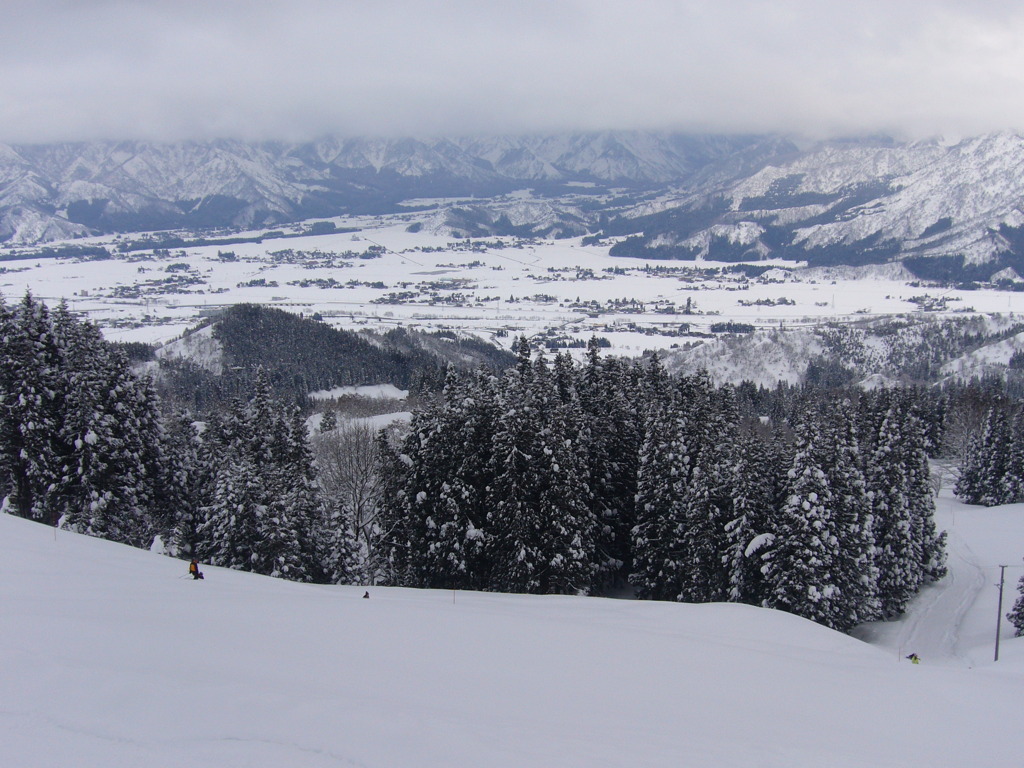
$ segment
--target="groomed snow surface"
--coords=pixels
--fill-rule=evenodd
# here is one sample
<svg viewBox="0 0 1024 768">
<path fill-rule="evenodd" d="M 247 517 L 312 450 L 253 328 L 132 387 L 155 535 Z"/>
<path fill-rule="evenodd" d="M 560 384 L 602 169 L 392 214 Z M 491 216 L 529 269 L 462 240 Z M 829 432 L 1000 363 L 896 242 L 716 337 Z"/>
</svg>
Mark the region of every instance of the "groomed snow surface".
<svg viewBox="0 0 1024 768">
<path fill-rule="evenodd" d="M 1004 622 L 1001 661 L 992 664 L 996 590 L 992 586 L 998 561 L 1018 565 L 1024 550 L 1024 505 L 984 511 L 943 499 L 939 522 L 951 532 L 951 578 L 924 592 L 905 621 L 864 629 L 872 645 L 783 613 L 732 604 L 685 605 L 590 598 L 521 596 L 380 588 L 332 587 L 303 585 L 205 566 L 205 581 L 187 579 L 185 562 L 0 515 L 0 764 L 13 767 L 193 768 L 332 767 L 681 766 L 818 768 L 912 766 L 1018 766 L 1024 753 L 1024 644 Z M 1020 568 L 1008 569 L 1007 611 Z M 913 650 L 924 656 L 917 667 L 900 658 Z"/>
</svg>

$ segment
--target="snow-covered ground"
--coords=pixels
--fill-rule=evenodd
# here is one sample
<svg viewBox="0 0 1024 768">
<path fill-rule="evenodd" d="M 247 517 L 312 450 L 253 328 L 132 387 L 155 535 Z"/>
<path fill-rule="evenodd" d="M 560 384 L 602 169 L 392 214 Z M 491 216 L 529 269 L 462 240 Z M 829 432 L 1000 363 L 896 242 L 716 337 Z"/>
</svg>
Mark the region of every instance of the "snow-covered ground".
<svg viewBox="0 0 1024 768">
<path fill-rule="evenodd" d="M 382 385 L 350 386 L 336 387 L 330 390 L 320 390 L 309 393 L 309 397 L 314 400 L 324 400 L 335 399 L 350 396 L 377 399 L 405 400 L 409 394 L 408 390 L 402 390 L 390 384 Z"/>
<path fill-rule="evenodd" d="M 339 218 L 334 222 L 360 231 L 236 244 L 120 254 L 110 260 L 34 259 L 0 262 L 0 292 L 8 302 L 17 301 L 27 289 L 50 304 L 66 298 L 72 307 L 100 323 L 111 340 L 165 343 L 220 307 L 244 302 L 261 303 L 309 315 L 317 313 L 329 324 L 351 330 L 402 327 L 426 330 L 462 330 L 507 344 L 519 333 L 530 335 L 552 330 L 583 342 L 595 334 L 608 340 L 614 353 L 630 355 L 694 343 L 694 337 L 679 334 L 681 326 L 706 334 L 712 324 L 733 320 L 763 329 L 806 326 L 830 319 L 853 321 L 886 314 L 917 312 L 923 295 L 944 302 L 948 312 L 1024 313 L 1024 293 L 997 291 L 953 291 L 910 286 L 906 272 L 889 266 L 806 271 L 773 270 L 760 278 L 748 279 L 736 272 L 713 275 L 702 270 L 732 266 L 707 262 L 672 262 L 610 257 L 609 246 L 583 245 L 581 239 L 524 241 L 507 238 L 470 241 L 424 231 L 406 232 L 415 215 Z M 119 239 L 93 238 L 72 243 L 102 244 L 116 252 Z M 176 350 L 208 359 L 216 351 L 204 348 Z M 217 254 L 228 251 L 235 255 L 227 260 Z M 693 314 L 682 314 L 689 300 Z"/>
<path fill-rule="evenodd" d="M 395 411 L 391 412 L 362 417 L 341 415 L 339 422 L 340 426 L 366 427 L 374 434 L 380 430 L 398 424 L 408 424 L 413 416 L 411 411 Z M 306 422 L 309 433 L 313 434 L 319 431 L 324 412 L 316 412 L 307 417 Z"/>
<path fill-rule="evenodd" d="M 943 490 L 937 501 L 937 525 L 947 532 L 948 576 L 938 583 L 924 587 L 910 612 L 898 621 L 865 625 L 854 631 L 856 636 L 902 656 L 914 652 L 933 665 L 990 668 L 994 660 L 995 639 L 998 615 L 1001 646 L 999 668 L 1016 666 L 1024 672 L 1024 640 L 1013 639 L 1013 629 L 1004 618 L 1017 596 L 1017 584 L 1024 571 L 1024 504 L 988 508 L 961 504 L 953 498 L 949 490 Z M 1006 565 L 1003 609 L 998 611 L 999 565 Z"/>
<path fill-rule="evenodd" d="M 489 766 L 592 766 L 973 767 L 1017 765 L 1023 752 L 1024 644 L 1004 623 L 1002 659 L 993 665 L 990 651 L 995 618 L 992 564 L 1019 564 L 1024 547 L 1024 506 L 975 510 L 944 498 L 941 515 L 952 536 L 951 578 L 921 595 L 907 618 L 877 633 L 875 646 L 786 614 L 732 604 L 686 605 L 572 597 L 542 597 L 375 588 L 362 600 L 363 588 L 301 585 L 207 566 L 205 581 L 187 579 L 183 562 L 0 515 L 0 745 L 0 764 L 22 768 L 208 766 L 222 768 L 298 766 Z M 913 649 L 925 658 L 917 667 L 899 658 Z"/>
</svg>

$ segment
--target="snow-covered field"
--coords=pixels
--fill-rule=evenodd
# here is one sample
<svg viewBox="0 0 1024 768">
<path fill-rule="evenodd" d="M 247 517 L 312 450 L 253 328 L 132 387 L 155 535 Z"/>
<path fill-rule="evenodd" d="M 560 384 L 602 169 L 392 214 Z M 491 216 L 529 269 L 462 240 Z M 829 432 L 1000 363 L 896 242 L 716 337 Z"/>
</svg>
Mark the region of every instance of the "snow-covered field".
<svg viewBox="0 0 1024 768">
<path fill-rule="evenodd" d="M 336 387 L 330 390 L 322 390 L 311 392 L 308 396 L 314 400 L 324 400 L 349 396 L 354 396 L 373 399 L 386 399 L 403 400 L 407 398 L 410 393 L 406 390 L 402 390 L 390 384 L 383 385 L 351 386 Z"/>
<path fill-rule="evenodd" d="M 994 665 L 991 654 L 996 611 L 992 564 L 1019 565 L 1024 549 L 1024 505 L 985 511 L 943 499 L 940 520 L 951 532 L 951 577 L 920 596 L 907 619 L 874 631 L 874 646 L 783 613 L 730 604 L 684 605 L 590 598 L 543 597 L 370 588 L 370 600 L 362 599 L 363 588 L 309 586 L 207 567 L 205 581 L 186 579 L 186 563 L 1 515 L 0 602 L 0 763 L 21 768 L 205 766 L 258 768 L 286 766 L 608 766 L 949 767 L 1017 766 L 1024 751 L 1024 644 L 1004 621 L 1002 659 Z M 912 650 L 924 656 L 917 667 L 900 658 Z M 1021 568 L 1009 568 L 1008 602 Z"/>
<path fill-rule="evenodd" d="M 732 320 L 761 328 L 792 327 L 833 319 L 858 320 L 877 315 L 916 312 L 924 295 L 947 311 L 1024 313 L 1024 293 L 993 291 L 948 291 L 909 286 L 906 273 L 895 267 L 809 271 L 800 276 L 777 270 L 751 280 L 736 272 L 711 275 L 701 270 L 729 265 L 701 262 L 667 262 L 609 257 L 607 246 L 582 246 L 580 239 L 523 241 L 503 237 L 482 241 L 457 240 L 444 234 L 406 231 L 415 215 L 334 219 L 339 226 L 360 228 L 358 232 L 265 240 L 261 243 L 195 247 L 155 255 L 152 250 L 123 254 L 111 260 L 47 259 L 0 262 L 0 293 L 11 303 L 28 289 L 51 304 L 62 298 L 103 325 L 108 339 L 164 343 L 218 307 L 243 302 L 262 303 L 308 314 L 319 313 L 329 323 L 347 329 L 405 327 L 429 330 L 462 329 L 490 339 L 510 340 L 519 333 L 531 335 L 551 330 L 584 342 L 594 333 L 607 339 L 616 353 L 630 355 L 694 342 L 680 328 L 706 333 L 712 324 Z M 96 238 L 74 243 L 103 244 L 115 252 L 119 240 Z M 233 252 L 235 260 L 224 260 L 218 252 Z M 688 301 L 694 314 L 683 314 Z"/>
</svg>

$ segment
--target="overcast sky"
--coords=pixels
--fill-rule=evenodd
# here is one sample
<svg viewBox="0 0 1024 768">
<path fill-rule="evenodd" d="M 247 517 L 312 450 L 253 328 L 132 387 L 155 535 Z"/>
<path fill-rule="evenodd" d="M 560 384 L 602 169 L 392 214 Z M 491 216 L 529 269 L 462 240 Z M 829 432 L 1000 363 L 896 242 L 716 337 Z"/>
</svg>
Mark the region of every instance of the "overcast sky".
<svg viewBox="0 0 1024 768">
<path fill-rule="evenodd" d="M 27 142 L 105 138 L 173 139 L 222 137 L 301 139 L 324 134 L 434 135 L 634 128 L 727 132 L 785 132 L 811 136 L 886 133 L 903 136 L 964 135 L 990 130 L 1024 128 L 1024 4 L 1018 0 L 593 0 L 287 0 L 4 0 L 0 31 L 0 141 Z"/>
</svg>

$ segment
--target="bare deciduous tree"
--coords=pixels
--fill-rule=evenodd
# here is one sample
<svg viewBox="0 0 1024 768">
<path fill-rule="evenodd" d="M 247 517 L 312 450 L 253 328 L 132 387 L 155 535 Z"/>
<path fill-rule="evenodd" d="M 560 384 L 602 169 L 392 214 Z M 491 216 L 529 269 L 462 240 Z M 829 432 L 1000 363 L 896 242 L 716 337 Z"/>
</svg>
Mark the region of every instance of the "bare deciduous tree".
<svg viewBox="0 0 1024 768">
<path fill-rule="evenodd" d="M 378 448 L 375 432 L 365 424 L 344 423 L 338 429 L 314 435 L 313 448 L 320 483 L 332 514 L 339 524 L 347 527 L 360 548 L 363 567 L 372 567 L 377 534 L 381 492 L 381 483 L 378 470 Z"/>
</svg>

